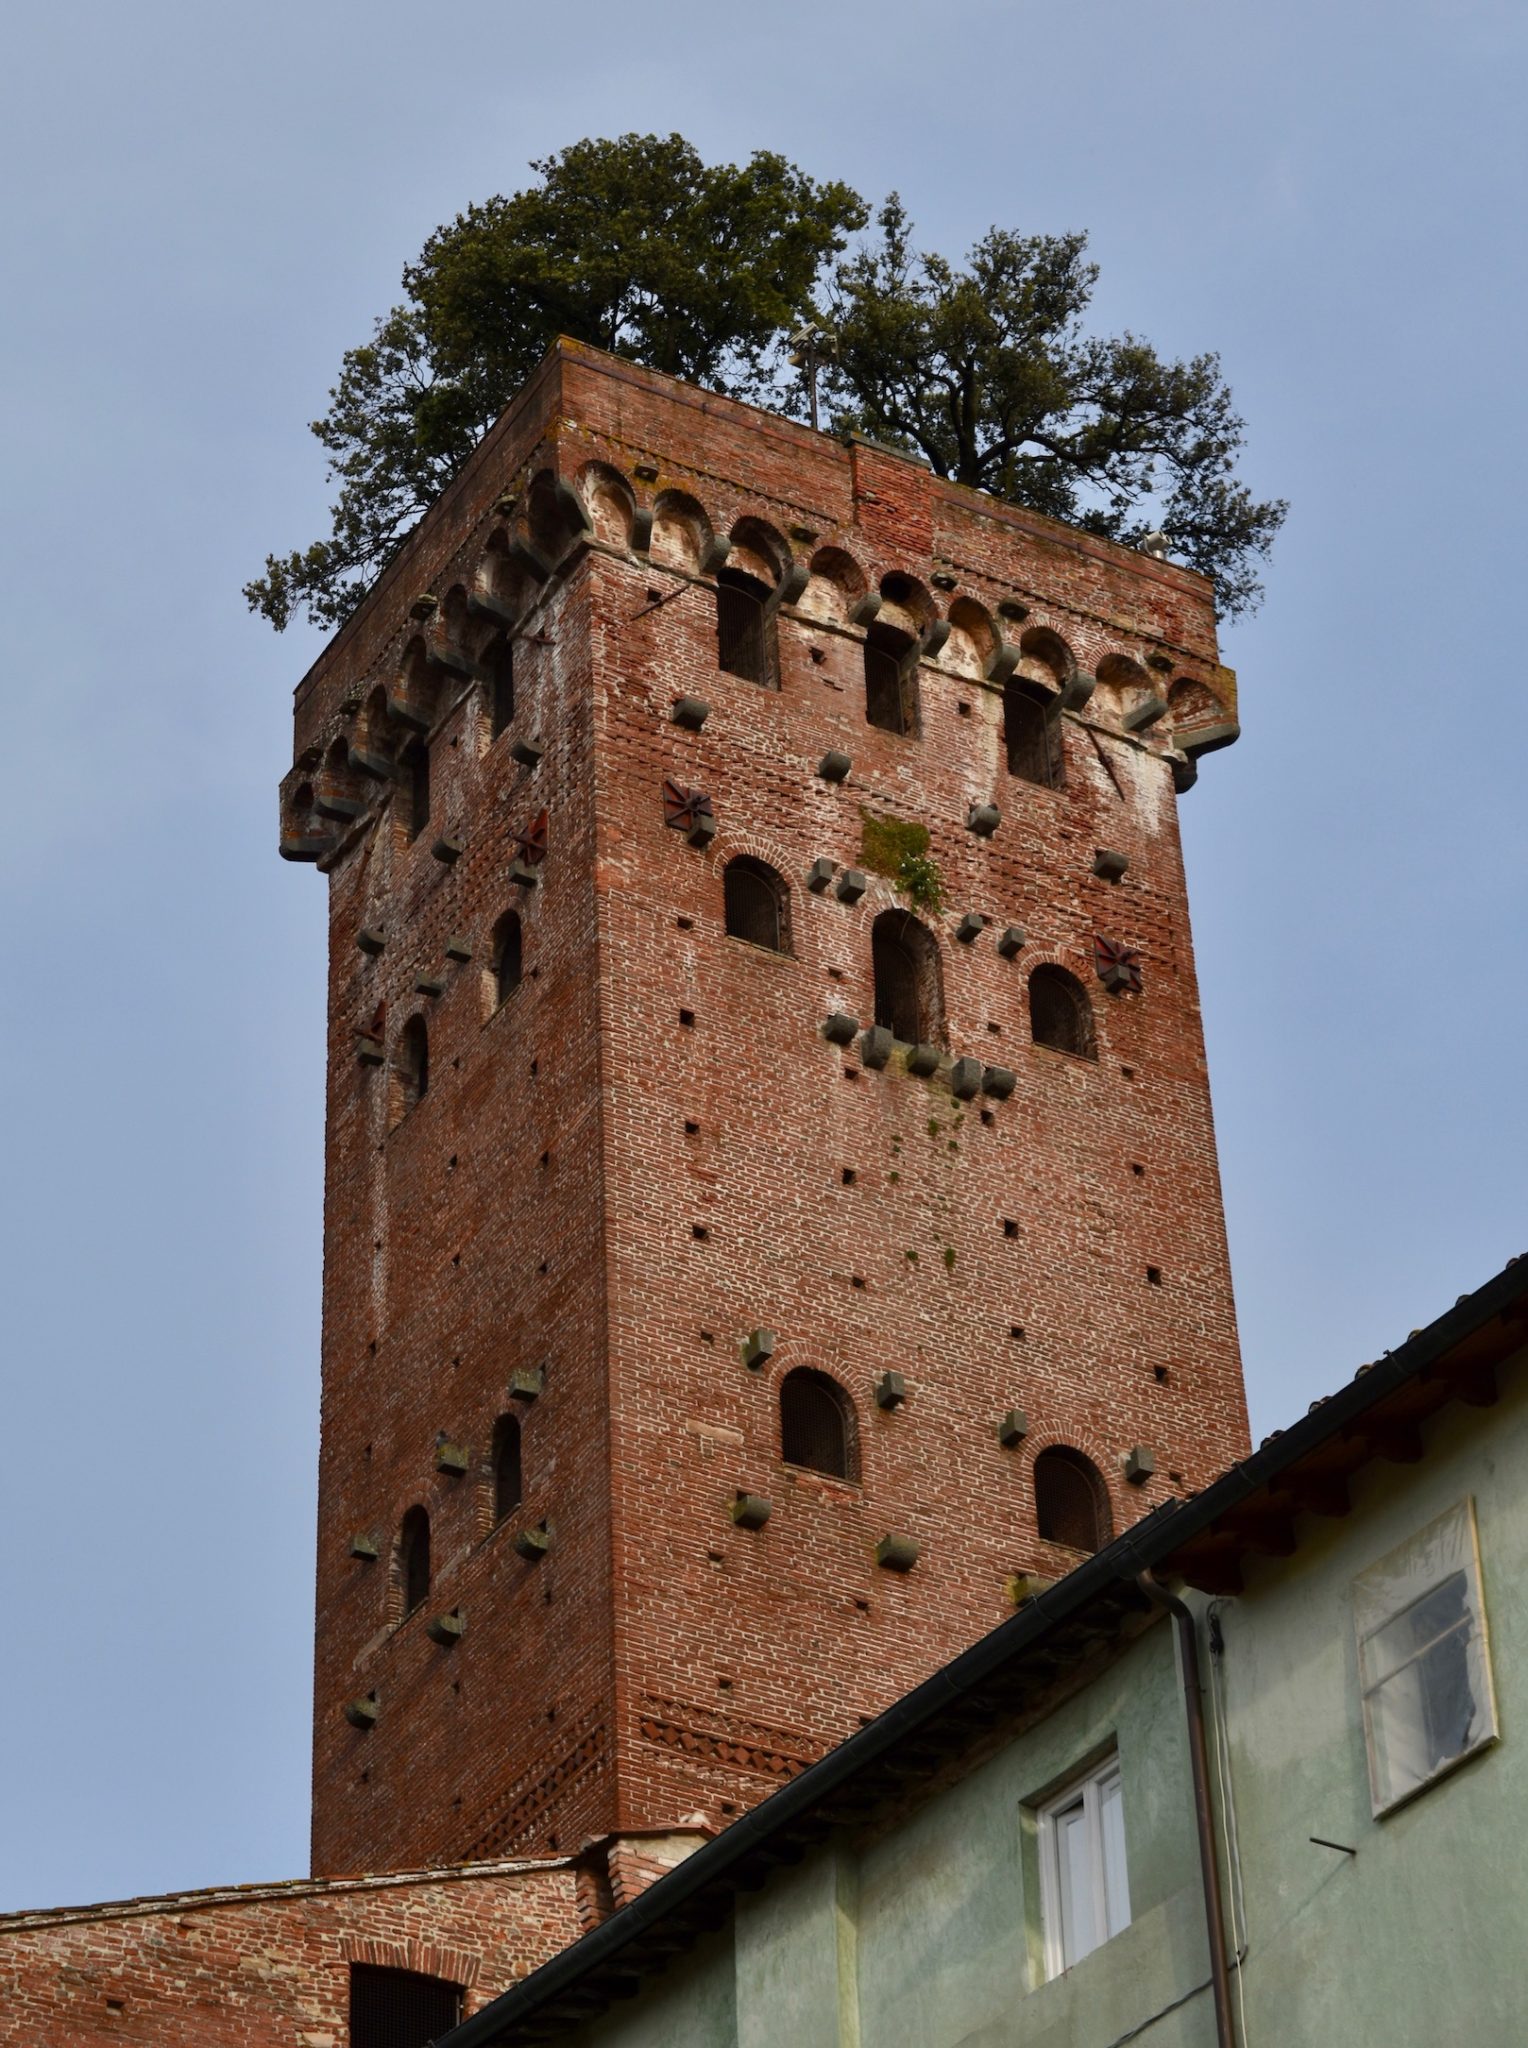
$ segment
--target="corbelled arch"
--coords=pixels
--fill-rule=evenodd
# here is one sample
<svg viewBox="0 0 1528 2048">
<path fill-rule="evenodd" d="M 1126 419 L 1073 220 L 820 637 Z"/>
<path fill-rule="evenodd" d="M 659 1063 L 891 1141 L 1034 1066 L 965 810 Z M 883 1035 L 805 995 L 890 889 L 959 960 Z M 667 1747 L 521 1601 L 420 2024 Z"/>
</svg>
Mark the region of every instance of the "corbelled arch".
<svg viewBox="0 0 1528 2048">
<path fill-rule="evenodd" d="M 638 509 L 635 493 L 628 479 L 611 464 L 596 461 L 585 464 L 577 473 L 574 484 L 588 513 L 594 535 L 599 541 L 624 551 L 630 546 L 634 520 Z"/>
<path fill-rule="evenodd" d="M 654 562 L 692 575 L 700 573 L 711 552 L 714 533 L 709 516 L 697 498 L 679 489 L 669 488 L 660 492 L 653 504 L 653 527 L 648 553 Z"/>
</svg>

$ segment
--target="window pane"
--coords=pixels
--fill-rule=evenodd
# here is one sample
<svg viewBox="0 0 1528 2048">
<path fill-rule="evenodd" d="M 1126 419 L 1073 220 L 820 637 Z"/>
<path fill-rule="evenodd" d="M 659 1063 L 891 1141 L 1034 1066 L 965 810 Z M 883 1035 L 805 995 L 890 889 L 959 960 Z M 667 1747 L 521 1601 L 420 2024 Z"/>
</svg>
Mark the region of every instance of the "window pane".
<svg viewBox="0 0 1528 2048">
<path fill-rule="evenodd" d="M 1356 1579 L 1354 1593 L 1373 1806 L 1377 1814 L 1386 1810 L 1495 1737 L 1496 1726 L 1471 1505 L 1466 1500 Z"/>
<path fill-rule="evenodd" d="M 1378 1629 L 1369 1638 L 1365 1648 L 1372 1676 L 1382 1678 L 1389 1675 L 1440 1637 L 1468 1619 L 1468 1587 L 1464 1572 L 1456 1572 L 1441 1584 L 1424 1593 L 1411 1606 Z"/>
<path fill-rule="evenodd" d="M 1095 1861 L 1089 1838 L 1090 1833 L 1084 1801 L 1079 1798 L 1074 1805 L 1055 1816 L 1061 1920 L 1061 1945 L 1062 1967 L 1070 1967 L 1097 1946 L 1101 1939 L 1095 1908 Z"/>
<path fill-rule="evenodd" d="M 1099 1812 L 1106 1908 L 1107 1935 L 1112 1936 L 1130 1924 L 1130 1914 L 1120 1773 L 1115 1769 L 1099 1784 Z"/>
<path fill-rule="evenodd" d="M 1047 1967 L 1053 1975 L 1074 1965 L 1131 1923 L 1120 1771 L 1117 1758 L 1112 1757 L 1040 1813 L 1043 1876 L 1042 1901 Z"/>
</svg>

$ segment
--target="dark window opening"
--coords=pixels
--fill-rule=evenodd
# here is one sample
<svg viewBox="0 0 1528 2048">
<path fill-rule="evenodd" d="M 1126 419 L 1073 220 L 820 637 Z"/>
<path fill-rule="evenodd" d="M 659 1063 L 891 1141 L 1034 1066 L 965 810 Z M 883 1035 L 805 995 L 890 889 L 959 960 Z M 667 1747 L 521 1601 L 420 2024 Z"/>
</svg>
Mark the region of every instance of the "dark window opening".
<svg viewBox="0 0 1528 2048">
<path fill-rule="evenodd" d="M 405 1970 L 357 1963 L 350 1965 L 349 2048 L 424 2048 L 459 2024 L 463 2016 L 461 1987 L 442 1979 Z"/>
<path fill-rule="evenodd" d="M 487 672 L 486 685 L 490 716 L 491 737 L 496 739 L 513 720 L 515 709 L 515 695 L 512 642 L 506 636 L 496 636 L 481 656 L 482 665 Z"/>
<path fill-rule="evenodd" d="M 852 1481 L 856 1476 L 853 1409 L 846 1395 L 834 1381 L 815 1370 L 800 1368 L 786 1374 L 780 1389 L 781 1445 L 784 1462 Z"/>
<path fill-rule="evenodd" d="M 523 941 L 521 921 L 517 913 L 509 912 L 501 920 L 496 932 L 493 957 L 496 1002 L 502 1004 L 521 983 L 523 968 Z"/>
<path fill-rule="evenodd" d="M 789 952 L 786 886 L 780 876 L 764 863 L 745 855 L 728 862 L 723 878 L 726 933 L 751 944 L 778 952 Z"/>
<path fill-rule="evenodd" d="M 1008 770 L 1015 776 L 1044 787 L 1060 788 L 1064 781 L 1063 727 L 1057 694 L 1031 682 L 1015 678 L 1004 687 L 1004 721 Z"/>
<path fill-rule="evenodd" d="M 717 633 L 719 666 L 724 672 L 767 688 L 776 688 L 775 627 L 768 586 L 759 579 L 740 570 L 721 569 L 717 579 Z"/>
<path fill-rule="evenodd" d="M 1051 964 L 1038 967 L 1029 978 L 1031 1032 L 1035 1043 L 1091 1060 L 1097 1057 L 1091 1005 L 1080 983 L 1067 971 Z"/>
<path fill-rule="evenodd" d="M 871 725 L 903 736 L 916 731 L 917 694 L 916 689 L 916 643 L 908 633 L 888 625 L 872 623 L 867 631 L 864 649 L 864 662 L 867 720 Z"/>
<path fill-rule="evenodd" d="M 1105 1485 L 1095 1467 L 1081 1454 L 1062 1446 L 1041 1451 L 1034 1465 L 1034 1486 L 1037 1527 L 1040 1538 L 1091 1554 L 1102 1548 L 1112 1535 L 1112 1520 Z"/>
<path fill-rule="evenodd" d="M 421 1015 L 408 1020 L 402 1032 L 395 1061 L 398 1090 L 397 1110 L 400 1115 L 404 1114 L 427 1094 L 429 1079 L 428 1028 Z"/>
<path fill-rule="evenodd" d="M 428 1510 L 417 1504 L 405 1513 L 400 1530 L 398 1553 L 398 1572 L 404 1617 L 417 1610 L 428 1597 L 431 1579 L 430 1526 Z"/>
<path fill-rule="evenodd" d="M 520 1505 L 523 1497 L 521 1431 L 518 1418 L 512 1414 L 500 1417 L 495 1425 L 492 1444 L 493 1500 L 494 1522 L 501 1522 Z"/>
<path fill-rule="evenodd" d="M 407 811 L 406 832 L 410 841 L 417 838 L 429 822 L 431 806 L 430 751 L 426 743 L 416 740 L 406 749 L 403 760 Z"/>
<path fill-rule="evenodd" d="M 872 959 L 875 997 L 874 1022 L 890 1030 L 895 1039 L 909 1044 L 942 1042 L 943 1029 L 937 944 L 929 930 L 908 912 L 894 910 L 881 913 L 872 926 Z"/>
</svg>

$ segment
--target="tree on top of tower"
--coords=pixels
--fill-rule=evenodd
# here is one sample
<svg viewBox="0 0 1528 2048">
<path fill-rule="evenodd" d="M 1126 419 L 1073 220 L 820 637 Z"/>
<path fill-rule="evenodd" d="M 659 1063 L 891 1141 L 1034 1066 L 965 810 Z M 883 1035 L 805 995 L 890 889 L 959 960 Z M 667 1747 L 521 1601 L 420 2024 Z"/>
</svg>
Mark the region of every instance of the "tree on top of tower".
<svg viewBox="0 0 1528 2048">
<path fill-rule="evenodd" d="M 877 215 L 878 238 L 835 266 L 822 315 L 837 344 L 824 366 L 835 424 L 921 453 L 937 474 L 1138 548 L 1156 526 L 1164 529 L 1174 554 L 1213 579 L 1222 617 L 1254 608 L 1261 595 L 1258 570 L 1286 513 L 1284 501 L 1258 502 L 1232 472 L 1246 435 L 1213 353 L 1169 363 L 1134 334 L 1099 339 L 1081 330 L 1098 269 L 1085 260 L 1086 235 L 1024 236 L 994 227 L 972 249 L 962 270 L 939 255 L 915 254 L 906 212 L 894 193 Z"/>
<path fill-rule="evenodd" d="M 471 207 L 434 233 L 402 277 L 407 299 L 377 322 L 372 341 L 346 353 L 327 413 L 312 424 L 339 487 L 330 538 L 266 562 L 266 572 L 244 588 L 250 607 L 282 630 L 300 605 L 317 624 L 338 625 L 353 611 L 393 551 L 460 468 L 560 334 L 737 397 L 766 401 L 776 389 L 775 349 L 830 261 L 869 217 L 863 201 L 846 184 L 816 182 L 775 153 L 756 152 L 745 165 L 707 166 L 683 137 L 634 136 L 584 140 L 532 166 L 542 183 Z"/>
<path fill-rule="evenodd" d="M 1177 555 L 1214 577 L 1223 616 L 1252 608 L 1283 503 L 1255 501 L 1232 472 L 1245 435 L 1213 355 L 1166 363 L 1138 338 L 1092 339 L 1080 327 L 1096 276 L 1081 235 L 1023 237 L 994 227 L 959 269 L 941 257 L 914 254 L 905 211 L 894 194 L 878 215 L 879 239 L 848 250 L 870 213 L 845 183 L 818 183 L 776 153 L 756 152 L 745 165 L 706 166 L 683 137 L 632 136 L 580 142 L 535 165 L 541 184 L 472 207 L 435 233 L 403 277 L 406 299 L 378 321 L 371 342 L 346 353 L 328 411 L 312 425 L 338 487 L 330 537 L 268 562 L 243 594 L 280 631 L 300 607 L 319 625 L 341 624 L 560 334 L 673 375 L 805 417 L 805 382 L 788 368 L 788 336 L 808 317 L 828 330 L 831 350 L 823 365 L 832 424 L 915 450 L 944 475 L 1136 546 L 1159 524 Z"/>
</svg>

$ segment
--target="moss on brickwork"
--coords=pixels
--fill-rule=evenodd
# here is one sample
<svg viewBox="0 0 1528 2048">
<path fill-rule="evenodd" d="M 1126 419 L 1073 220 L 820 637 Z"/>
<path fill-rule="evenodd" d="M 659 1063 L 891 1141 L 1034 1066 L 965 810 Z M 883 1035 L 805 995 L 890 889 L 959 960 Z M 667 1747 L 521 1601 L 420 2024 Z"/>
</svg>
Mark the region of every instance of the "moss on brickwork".
<svg viewBox="0 0 1528 2048">
<path fill-rule="evenodd" d="M 941 872 L 929 852 L 930 839 L 927 827 L 904 820 L 876 815 L 862 808 L 861 859 L 864 868 L 892 879 L 898 890 L 915 907 L 936 915 L 943 909 L 945 899 Z"/>
<path fill-rule="evenodd" d="M 893 818 L 877 816 L 862 809 L 861 860 L 865 869 L 896 879 L 907 857 L 922 858 L 927 856 L 930 842 L 929 830 L 923 825 Z"/>
</svg>

